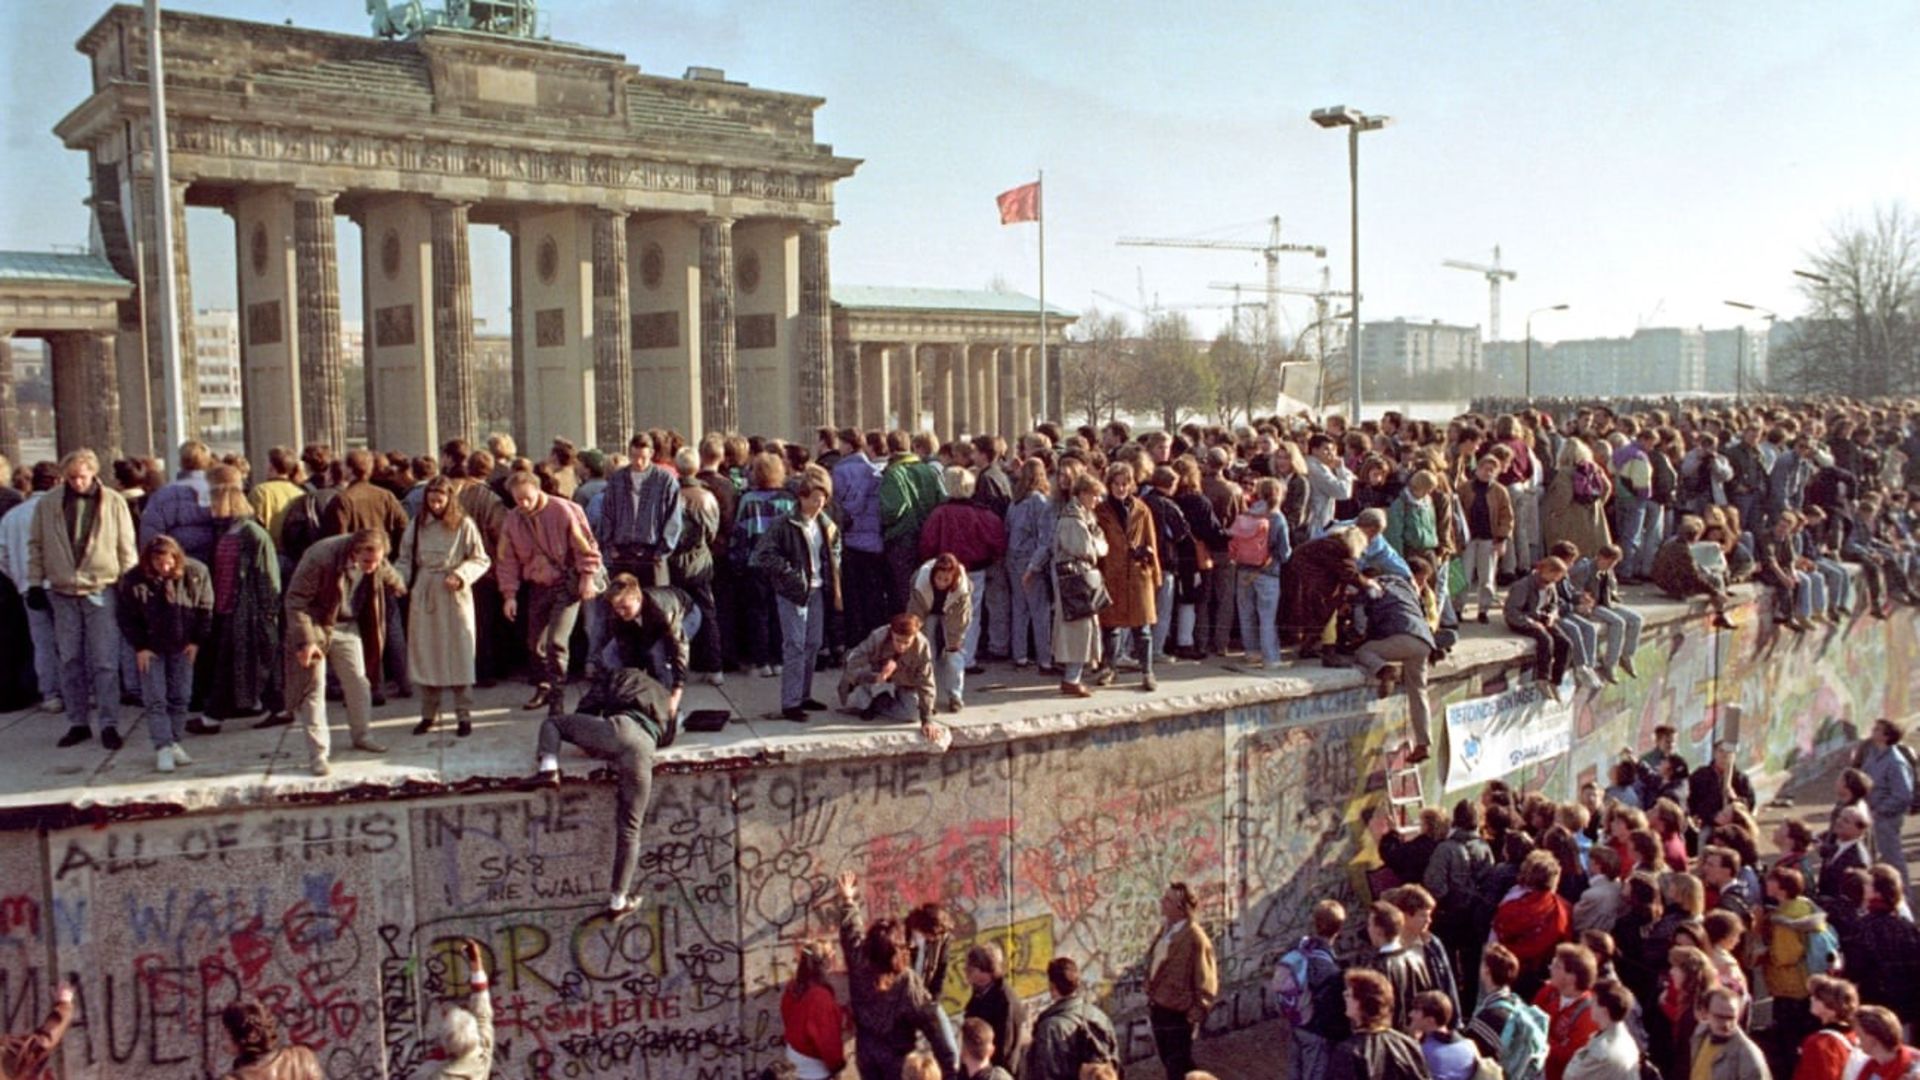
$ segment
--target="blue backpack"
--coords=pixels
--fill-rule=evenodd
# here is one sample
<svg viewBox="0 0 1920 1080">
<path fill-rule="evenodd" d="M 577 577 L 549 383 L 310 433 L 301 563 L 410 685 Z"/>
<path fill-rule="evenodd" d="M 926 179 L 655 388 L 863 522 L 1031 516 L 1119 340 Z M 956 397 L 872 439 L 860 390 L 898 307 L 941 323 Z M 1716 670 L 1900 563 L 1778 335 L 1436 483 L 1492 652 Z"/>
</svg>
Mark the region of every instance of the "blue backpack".
<svg viewBox="0 0 1920 1080">
<path fill-rule="evenodd" d="M 1330 952 L 1311 937 L 1303 937 L 1296 947 L 1283 954 L 1277 965 L 1270 985 L 1280 1011 L 1292 1026 L 1298 1027 L 1312 1023 L 1314 1005 L 1309 979 L 1311 962 L 1317 958 L 1333 964 L 1334 958 Z"/>
</svg>

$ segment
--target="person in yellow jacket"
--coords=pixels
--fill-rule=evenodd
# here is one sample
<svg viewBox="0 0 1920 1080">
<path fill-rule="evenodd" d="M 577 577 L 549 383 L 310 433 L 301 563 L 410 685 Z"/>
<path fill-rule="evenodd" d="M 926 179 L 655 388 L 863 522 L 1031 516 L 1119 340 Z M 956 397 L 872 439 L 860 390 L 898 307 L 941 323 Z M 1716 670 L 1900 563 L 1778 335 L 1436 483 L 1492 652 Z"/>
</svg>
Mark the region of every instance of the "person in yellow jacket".
<svg viewBox="0 0 1920 1080">
<path fill-rule="evenodd" d="M 1770 904 L 1756 913 L 1757 962 L 1773 1001 L 1774 1023 L 1784 1046 L 1797 1046 L 1815 1027 L 1810 1009 L 1810 975 L 1807 965 L 1807 936 L 1824 928 L 1826 916 L 1804 894 L 1807 882 L 1800 871 L 1785 865 L 1773 867 L 1763 883 Z"/>
</svg>

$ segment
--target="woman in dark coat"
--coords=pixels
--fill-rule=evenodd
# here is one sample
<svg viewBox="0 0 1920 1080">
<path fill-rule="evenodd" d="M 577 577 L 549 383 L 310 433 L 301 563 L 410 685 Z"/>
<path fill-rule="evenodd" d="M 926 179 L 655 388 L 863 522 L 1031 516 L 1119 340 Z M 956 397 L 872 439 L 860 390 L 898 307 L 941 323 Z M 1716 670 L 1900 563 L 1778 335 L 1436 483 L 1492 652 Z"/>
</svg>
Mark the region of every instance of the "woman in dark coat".
<svg viewBox="0 0 1920 1080">
<path fill-rule="evenodd" d="M 220 674 L 212 681 L 206 715 L 213 722 L 271 711 L 283 714 L 280 624 L 281 584 L 278 554 L 266 530 L 257 522 L 247 496 L 231 470 L 214 470 L 209 506 L 218 533 L 212 570 L 215 605 L 212 646 L 214 671 Z"/>
<path fill-rule="evenodd" d="M 1327 626 L 1346 600 L 1348 588 L 1364 588 L 1366 583 L 1359 573 L 1357 560 L 1367 543 L 1366 537 L 1355 528 L 1339 530 L 1295 547 L 1284 568 L 1281 601 L 1281 628 L 1284 635 L 1296 637 L 1304 642 L 1302 656 L 1316 652 Z"/>
</svg>

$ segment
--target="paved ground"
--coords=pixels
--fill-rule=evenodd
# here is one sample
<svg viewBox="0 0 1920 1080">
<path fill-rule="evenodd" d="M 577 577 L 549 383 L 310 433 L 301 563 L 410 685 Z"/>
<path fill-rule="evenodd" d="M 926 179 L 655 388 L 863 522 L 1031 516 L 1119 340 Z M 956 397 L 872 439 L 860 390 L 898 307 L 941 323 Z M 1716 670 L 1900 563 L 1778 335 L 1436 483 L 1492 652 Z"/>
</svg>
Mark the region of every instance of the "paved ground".
<svg viewBox="0 0 1920 1080">
<path fill-rule="evenodd" d="M 1292 1047 L 1284 1022 L 1273 1021 L 1199 1042 L 1194 1055 L 1197 1063 L 1223 1080 L 1275 1080 L 1292 1075 Z M 1796 817 L 1817 830 L 1825 830 L 1836 777 L 1845 763 L 1836 761 L 1833 767 L 1819 777 L 1808 780 L 1786 793 L 1795 803 L 1790 808 L 1777 805 L 1762 807 L 1757 819 L 1768 835 L 1779 822 Z M 1920 816 L 1908 816 L 1904 833 L 1905 847 L 1910 865 L 1920 864 Z M 1141 1061 L 1127 1067 L 1126 1080 L 1168 1080 L 1158 1060 Z M 1763 843 L 1763 855 L 1771 845 Z"/>
</svg>

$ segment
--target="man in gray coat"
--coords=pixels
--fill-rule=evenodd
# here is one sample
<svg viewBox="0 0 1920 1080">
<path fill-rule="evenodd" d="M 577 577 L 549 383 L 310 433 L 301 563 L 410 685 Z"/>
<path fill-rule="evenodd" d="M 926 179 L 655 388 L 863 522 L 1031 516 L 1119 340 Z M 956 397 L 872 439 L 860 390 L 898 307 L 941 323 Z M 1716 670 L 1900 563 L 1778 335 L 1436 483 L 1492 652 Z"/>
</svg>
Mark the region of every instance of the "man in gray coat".
<svg viewBox="0 0 1920 1080">
<path fill-rule="evenodd" d="M 1911 889 L 1901 833 L 1904 822 L 1913 802 L 1915 779 L 1914 765 L 1902 745 L 1904 731 L 1891 720 L 1883 718 L 1875 722 L 1863 752 L 1860 766 L 1874 783 L 1867 800 L 1873 819 L 1873 846 L 1879 862 L 1892 866 L 1900 874 L 1902 882 Z"/>
</svg>

